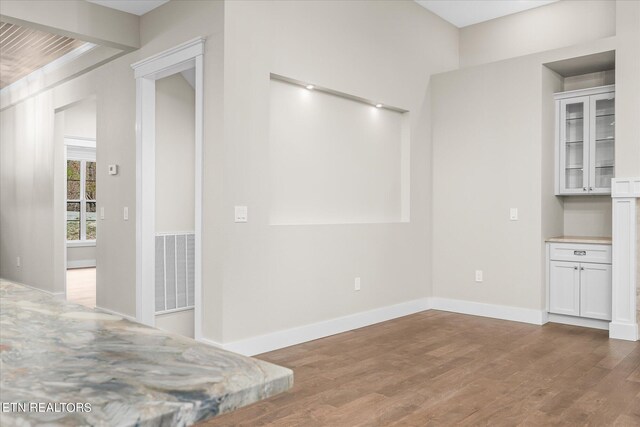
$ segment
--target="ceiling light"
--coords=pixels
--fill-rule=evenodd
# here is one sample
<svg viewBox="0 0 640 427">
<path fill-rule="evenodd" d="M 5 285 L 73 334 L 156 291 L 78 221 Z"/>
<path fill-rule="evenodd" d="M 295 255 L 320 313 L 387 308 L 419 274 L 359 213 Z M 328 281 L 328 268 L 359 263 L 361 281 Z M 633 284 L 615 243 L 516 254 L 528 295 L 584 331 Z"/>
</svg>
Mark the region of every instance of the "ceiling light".
<svg viewBox="0 0 640 427">
<path fill-rule="evenodd" d="M 310 85 L 306 85 L 306 89 L 311 90 L 315 89 L 314 88 L 314 85 L 308 84 Z"/>
<path fill-rule="evenodd" d="M 374 106 L 377 108 L 381 108 L 383 105 L 379 103 Z"/>
</svg>

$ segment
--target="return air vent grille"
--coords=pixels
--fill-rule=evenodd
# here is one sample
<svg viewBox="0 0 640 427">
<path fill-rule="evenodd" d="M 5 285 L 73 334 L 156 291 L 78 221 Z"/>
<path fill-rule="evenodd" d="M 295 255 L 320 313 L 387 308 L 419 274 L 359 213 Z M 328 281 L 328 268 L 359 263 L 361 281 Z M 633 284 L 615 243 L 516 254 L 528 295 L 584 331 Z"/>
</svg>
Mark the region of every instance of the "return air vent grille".
<svg viewBox="0 0 640 427">
<path fill-rule="evenodd" d="M 180 233 L 178 234 L 157 234 L 155 240 L 155 314 L 194 308 L 194 249 L 195 237 L 194 233 Z"/>
</svg>

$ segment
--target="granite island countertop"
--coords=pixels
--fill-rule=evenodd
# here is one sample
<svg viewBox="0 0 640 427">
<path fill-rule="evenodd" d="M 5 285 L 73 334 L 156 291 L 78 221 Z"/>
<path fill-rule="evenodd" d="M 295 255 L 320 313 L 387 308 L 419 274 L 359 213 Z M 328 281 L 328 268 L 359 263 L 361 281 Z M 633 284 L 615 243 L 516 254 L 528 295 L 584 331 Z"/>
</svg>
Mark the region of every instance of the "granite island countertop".
<svg viewBox="0 0 640 427">
<path fill-rule="evenodd" d="M 24 426 L 44 424 L 51 426 L 91 425 L 96 426 L 186 426 L 288 390 L 293 384 L 292 370 L 255 359 L 239 355 L 201 343 L 55 298 L 43 292 L 0 280 L 0 399 L 3 404 L 0 419 L 1 426 Z M 91 412 L 7 412 L 5 404 L 18 402 L 41 403 L 91 403 Z"/>
<path fill-rule="evenodd" d="M 555 237 L 548 238 L 544 241 L 552 243 L 567 243 L 590 244 L 603 244 L 608 245 L 612 244 L 612 237 L 580 236 L 557 236 Z"/>
</svg>

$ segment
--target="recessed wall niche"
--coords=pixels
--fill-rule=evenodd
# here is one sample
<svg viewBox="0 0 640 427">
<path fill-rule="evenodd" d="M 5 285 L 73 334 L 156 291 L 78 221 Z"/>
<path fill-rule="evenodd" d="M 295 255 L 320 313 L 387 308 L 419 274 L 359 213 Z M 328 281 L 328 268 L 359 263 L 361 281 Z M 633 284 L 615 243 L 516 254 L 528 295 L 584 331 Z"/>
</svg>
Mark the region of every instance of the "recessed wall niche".
<svg viewBox="0 0 640 427">
<path fill-rule="evenodd" d="M 381 100 L 368 100 L 316 86 L 306 88 L 313 82 L 301 82 L 272 74 L 270 84 L 270 177 L 271 183 L 270 224 L 275 225 L 381 223 L 409 222 L 409 117 L 408 111 L 386 105 L 376 106 Z"/>
</svg>

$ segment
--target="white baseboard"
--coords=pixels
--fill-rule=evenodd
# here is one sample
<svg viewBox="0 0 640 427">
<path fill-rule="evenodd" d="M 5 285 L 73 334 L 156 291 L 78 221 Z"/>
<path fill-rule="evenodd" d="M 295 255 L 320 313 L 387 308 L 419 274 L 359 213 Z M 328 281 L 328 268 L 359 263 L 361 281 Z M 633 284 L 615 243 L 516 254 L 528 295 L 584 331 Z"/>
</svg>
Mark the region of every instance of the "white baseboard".
<svg viewBox="0 0 640 427">
<path fill-rule="evenodd" d="M 76 260 L 74 261 L 68 261 L 67 264 L 67 269 L 86 268 L 96 267 L 96 260 Z"/>
<path fill-rule="evenodd" d="M 436 297 L 430 298 L 430 305 L 432 309 L 472 315 L 520 322 L 538 325 L 546 324 L 546 312 L 543 310 L 539 310 L 515 307 L 474 302 Z"/>
<path fill-rule="evenodd" d="M 609 321 L 583 318 L 579 317 L 562 315 L 558 314 L 549 313 L 548 318 L 549 322 L 553 323 L 557 323 L 575 326 L 585 327 L 598 329 L 605 330 L 609 330 Z"/>
<path fill-rule="evenodd" d="M 97 306 L 96 305 L 95 309 L 106 313 L 121 317 L 125 319 L 133 322 L 137 322 L 136 318 L 134 316 L 130 316 L 116 311 Z"/>
<path fill-rule="evenodd" d="M 4 281 L 7 282 L 26 287 L 33 290 L 42 292 L 49 295 L 59 299 L 66 299 L 66 295 L 65 292 L 53 292 L 42 289 L 13 280 L 3 279 L 5 278 L 0 278 L 0 281 Z"/>
<path fill-rule="evenodd" d="M 638 328 L 638 323 L 629 324 L 623 323 L 611 322 L 609 325 L 609 337 L 614 339 L 618 339 L 632 341 L 636 341 L 639 339 Z"/>
<path fill-rule="evenodd" d="M 221 345 L 224 349 L 249 356 L 263 353 L 329 336 L 412 314 L 429 309 L 429 298 L 423 298 L 402 303 L 332 319 L 312 324 L 266 334 Z M 210 344 L 220 346 L 220 344 L 212 342 Z M 203 343 L 208 341 L 204 338 Z"/>
<path fill-rule="evenodd" d="M 218 342 L 205 338 L 200 338 L 195 340 L 211 346 L 222 349 L 225 349 L 224 345 Z"/>
</svg>

